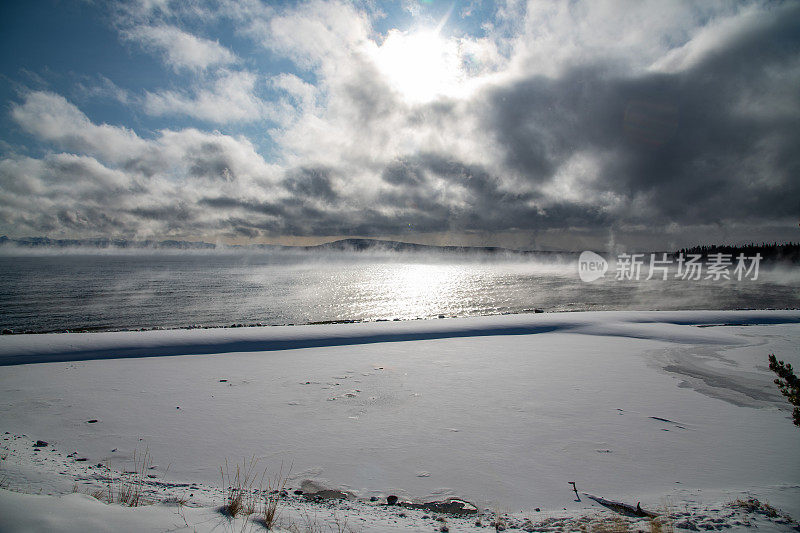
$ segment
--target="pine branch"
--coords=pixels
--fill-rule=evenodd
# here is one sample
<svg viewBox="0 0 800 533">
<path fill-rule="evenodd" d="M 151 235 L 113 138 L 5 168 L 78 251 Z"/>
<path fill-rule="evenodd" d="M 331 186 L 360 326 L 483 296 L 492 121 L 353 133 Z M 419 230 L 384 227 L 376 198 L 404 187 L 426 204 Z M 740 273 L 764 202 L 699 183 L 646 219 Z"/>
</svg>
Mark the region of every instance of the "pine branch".
<svg viewBox="0 0 800 533">
<path fill-rule="evenodd" d="M 773 381 L 779 388 L 781 392 L 794 407 L 793 412 L 793 424 L 800 427 L 800 379 L 794 374 L 792 365 L 778 360 L 774 354 L 770 354 L 768 358 L 769 360 L 769 369 L 779 376 Z"/>
</svg>

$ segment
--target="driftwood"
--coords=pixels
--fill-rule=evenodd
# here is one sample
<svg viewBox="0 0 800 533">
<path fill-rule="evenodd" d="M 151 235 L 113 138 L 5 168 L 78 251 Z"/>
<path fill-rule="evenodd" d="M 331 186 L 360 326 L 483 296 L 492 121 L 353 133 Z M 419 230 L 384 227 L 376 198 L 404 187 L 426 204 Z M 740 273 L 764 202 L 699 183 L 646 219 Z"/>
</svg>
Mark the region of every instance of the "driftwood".
<svg viewBox="0 0 800 533">
<path fill-rule="evenodd" d="M 576 500 L 577 502 L 581 502 L 580 496 L 577 490 L 576 483 L 577 482 L 571 481 L 570 480 L 569 484 L 572 485 L 573 491 L 575 492 L 576 496 Z"/>
<path fill-rule="evenodd" d="M 476 514 L 478 510 L 475 506 L 463 500 L 455 499 L 448 499 L 450 500 L 428 502 L 424 503 L 416 503 L 405 501 L 397 503 L 398 505 L 409 508 L 441 513 L 446 513 L 456 515 L 467 515 Z"/>
<path fill-rule="evenodd" d="M 584 493 L 585 496 L 610 509 L 622 515 L 633 517 L 643 517 L 654 518 L 660 515 L 650 511 L 643 510 L 640 506 L 640 502 L 637 502 L 636 506 L 614 501 L 608 500 Z"/>
</svg>

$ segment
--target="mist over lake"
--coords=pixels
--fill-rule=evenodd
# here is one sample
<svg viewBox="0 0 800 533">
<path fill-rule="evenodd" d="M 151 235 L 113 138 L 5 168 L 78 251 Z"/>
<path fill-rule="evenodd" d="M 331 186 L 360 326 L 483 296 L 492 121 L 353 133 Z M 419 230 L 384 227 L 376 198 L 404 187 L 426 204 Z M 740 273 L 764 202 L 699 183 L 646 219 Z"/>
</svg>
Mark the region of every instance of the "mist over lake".
<svg viewBox="0 0 800 533">
<path fill-rule="evenodd" d="M 520 255 L 449 255 L 414 253 L 351 253 L 333 252 L 289 252 L 59 253 L 0 257 L 0 327 L 16 331 L 110 330 L 165 327 L 299 324 L 330 321 L 364 321 L 468 316 L 532 312 L 537 309 L 549 312 L 592 310 L 763 309 L 800 307 L 800 273 L 792 266 L 762 267 L 757 280 L 676 280 L 616 280 L 613 269 L 604 278 L 587 284 L 578 278 L 575 256 L 565 255 L 547 261 Z"/>
</svg>

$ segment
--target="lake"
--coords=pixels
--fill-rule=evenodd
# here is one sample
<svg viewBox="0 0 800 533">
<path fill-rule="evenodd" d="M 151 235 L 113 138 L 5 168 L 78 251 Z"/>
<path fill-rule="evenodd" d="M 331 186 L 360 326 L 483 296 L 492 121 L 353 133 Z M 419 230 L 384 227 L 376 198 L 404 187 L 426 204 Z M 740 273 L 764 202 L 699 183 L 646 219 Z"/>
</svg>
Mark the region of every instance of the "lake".
<svg viewBox="0 0 800 533">
<path fill-rule="evenodd" d="M 510 313 L 591 310 L 759 309 L 800 307 L 800 269 L 796 266 L 762 267 L 757 280 L 679 280 L 616 280 L 612 269 L 604 278 L 587 284 L 579 279 L 574 255 L 546 261 L 523 255 L 444 255 L 416 253 L 294 252 L 123 252 L 115 253 L 38 253 L 34 255 L 0 255 L 0 327 L 16 331 L 111 330 L 160 327 L 219 326 L 238 324 L 294 324 L 333 321 L 403 320 Z"/>
</svg>

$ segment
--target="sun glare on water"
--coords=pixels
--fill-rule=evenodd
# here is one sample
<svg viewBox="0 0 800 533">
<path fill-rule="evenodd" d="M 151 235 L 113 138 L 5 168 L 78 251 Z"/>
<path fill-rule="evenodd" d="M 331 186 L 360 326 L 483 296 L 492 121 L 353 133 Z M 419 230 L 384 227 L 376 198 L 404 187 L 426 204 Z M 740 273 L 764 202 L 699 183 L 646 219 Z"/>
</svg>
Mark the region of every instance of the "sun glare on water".
<svg viewBox="0 0 800 533">
<path fill-rule="evenodd" d="M 462 68 L 458 41 L 451 39 L 444 39 L 437 30 L 425 30 L 410 32 L 391 30 L 384 42 L 375 49 L 375 61 L 379 69 L 393 88 L 397 91 L 410 103 L 424 103 L 442 96 L 455 97 L 464 95 L 466 91 L 466 76 Z"/>
</svg>

